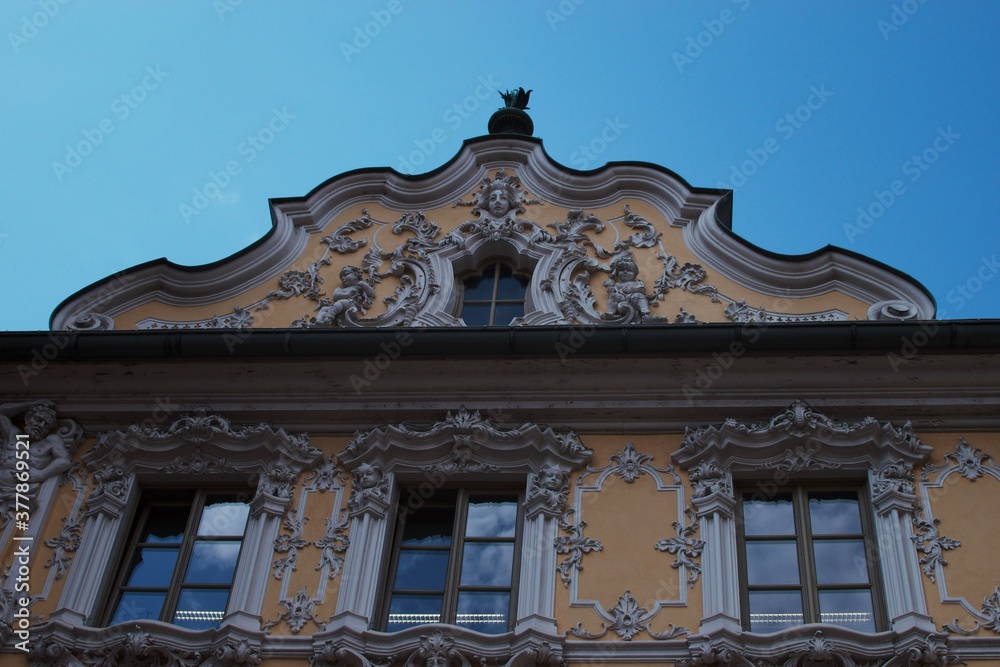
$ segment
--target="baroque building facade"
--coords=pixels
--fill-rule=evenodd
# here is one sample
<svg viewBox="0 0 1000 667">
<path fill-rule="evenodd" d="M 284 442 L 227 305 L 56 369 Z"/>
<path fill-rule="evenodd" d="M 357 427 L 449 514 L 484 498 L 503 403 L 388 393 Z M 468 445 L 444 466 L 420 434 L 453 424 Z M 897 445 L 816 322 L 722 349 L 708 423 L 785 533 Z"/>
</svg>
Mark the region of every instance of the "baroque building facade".
<svg viewBox="0 0 1000 667">
<path fill-rule="evenodd" d="M 993 554 L 1000 494 L 1000 327 L 996 321 L 937 321 L 933 298 L 912 277 L 836 247 L 793 258 L 758 249 L 731 232 L 731 192 L 693 187 L 668 169 L 644 163 L 615 163 L 583 173 L 549 159 L 522 109 L 528 95 L 510 94 L 484 137 L 468 140 L 450 162 L 430 173 L 407 177 L 388 169 L 363 169 L 333 177 L 302 198 L 272 200 L 273 230 L 248 250 L 211 265 L 188 269 L 159 260 L 124 271 L 68 297 L 52 316 L 52 332 L 1 333 L 3 487 L 0 499 L 2 664 L 47 666 L 462 667 L 647 663 L 726 666 L 1000 664 L 1000 565 Z"/>
</svg>

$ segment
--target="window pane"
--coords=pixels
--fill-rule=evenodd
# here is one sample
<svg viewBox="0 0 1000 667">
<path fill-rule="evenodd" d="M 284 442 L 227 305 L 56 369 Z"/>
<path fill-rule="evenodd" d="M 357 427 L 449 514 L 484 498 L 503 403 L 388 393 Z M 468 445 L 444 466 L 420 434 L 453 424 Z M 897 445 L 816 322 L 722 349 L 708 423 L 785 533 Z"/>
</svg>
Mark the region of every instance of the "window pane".
<svg viewBox="0 0 1000 667">
<path fill-rule="evenodd" d="M 127 621 L 148 619 L 158 620 L 167 593 L 143 592 L 126 592 L 121 595 L 115 611 L 108 625 L 113 625 Z"/>
<path fill-rule="evenodd" d="M 528 282 L 528 277 L 523 275 L 510 275 L 509 268 L 505 277 L 502 269 L 502 276 L 499 282 L 497 296 L 498 300 L 515 300 L 520 301 L 524 299 Z"/>
<path fill-rule="evenodd" d="M 795 529 L 792 498 L 792 494 L 777 494 L 773 498 L 763 499 L 754 499 L 755 494 L 744 494 L 743 515 L 746 535 L 796 535 Z"/>
<path fill-rule="evenodd" d="M 450 544 L 454 525 L 454 507 L 445 508 L 427 508 L 419 510 L 406 518 L 402 541 L 403 546 L 446 546 Z"/>
<path fill-rule="evenodd" d="M 466 533 L 466 537 L 515 537 L 517 509 L 516 497 L 485 497 L 473 498 L 469 503 Z"/>
<path fill-rule="evenodd" d="M 858 499 L 856 493 L 850 492 L 815 492 L 809 494 L 809 507 L 812 529 L 812 533 L 816 535 L 829 534 L 861 534 L 862 530 Z"/>
<path fill-rule="evenodd" d="M 249 512 L 249 504 L 228 500 L 220 500 L 206 505 L 202 513 L 197 533 L 200 536 L 243 536 Z"/>
<path fill-rule="evenodd" d="M 799 583 L 799 571 L 796 541 L 747 541 L 746 546 L 746 552 L 748 581 L 749 585 L 793 585 Z"/>
<path fill-rule="evenodd" d="M 464 280 L 464 299 L 469 301 L 476 300 L 491 300 L 493 296 L 494 277 L 496 268 L 496 264 L 491 264 L 486 267 L 480 275 L 470 276 Z"/>
<path fill-rule="evenodd" d="M 456 624 L 476 631 L 488 634 L 500 634 L 506 632 L 508 627 L 508 615 L 510 603 L 510 593 L 491 592 L 463 591 L 459 593 Z"/>
<path fill-rule="evenodd" d="M 844 626 L 863 632 L 875 632 L 874 614 L 870 589 L 863 590 L 831 591 L 819 591 L 819 597 L 821 622 Z"/>
<path fill-rule="evenodd" d="M 496 306 L 494 325 L 499 326 L 509 325 L 516 317 L 523 317 L 524 313 L 524 308 L 523 303 L 513 304 L 498 304 Z"/>
<path fill-rule="evenodd" d="M 186 583 L 198 583 L 231 584 L 233 579 L 241 546 L 240 541 L 213 541 L 209 542 L 201 541 L 194 544 L 184 581 Z"/>
<path fill-rule="evenodd" d="M 159 506 L 151 509 L 144 529 L 139 538 L 139 542 L 180 542 L 183 538 L 189 512 L 188 508 Z"/>
<path fill-rule="evenodd" d="M 170 584 L 178 554 L 178 548 L 159 548 L 145 547 L 137 550 L 130 572 L 126 580 L 126 586 L 137 587 L 158 587 L 167 588 Z"/>
<path fill-rule="evenodd" d="M 392 597 L 386 631 L 393 632 L 417 625 L 440 622 L 440 616 L 443 596 L 429 595 L 397 594 Z"/>
<path fill-rule="evenodd" d="M 489 325 L 491 306 L 490 304 L 466 304 L 463 308 L 461 317 L 467 326 L 485 326 Z"/>
<path fill-rule="evenodd" d="M 445 587 L 445 582 L 449 557 L 449 551 L 402 550 L 399 555 L 394 585 L 394 590 L 414 590 L 443 591 Z"/>
<path fill-rule="evenodd" d="M 750 628 L 752 632 L 766 633 L 779 631 L 792 626 L 801 625 L 803 621 L 802 604 L 801 594 L 797 591 L 750 591 L 749 596 L 749 606 Z"/>
<path fill-rule="evenodd" d="M 861 584 L 868 583 L 868 565 L 865 555 L 865 548 L 863 539 L 830 540 L 831 539 L 813 541 L 817 579 L 818 584 Z"/>
<path fill-rule="evenodd" d="M 511 578 L 514 550 L 514 544 L 510 542 L 500 543 L 465 543 L 462 565 L 461 586 L 510 586 Z"/>
<path fill-rule="evenodd" d="M 223 618 L 229 595 L 229 589 L 182 589 L 172 623 L 181 627 L 197 630 L 219 627 Z"/>
</svg>

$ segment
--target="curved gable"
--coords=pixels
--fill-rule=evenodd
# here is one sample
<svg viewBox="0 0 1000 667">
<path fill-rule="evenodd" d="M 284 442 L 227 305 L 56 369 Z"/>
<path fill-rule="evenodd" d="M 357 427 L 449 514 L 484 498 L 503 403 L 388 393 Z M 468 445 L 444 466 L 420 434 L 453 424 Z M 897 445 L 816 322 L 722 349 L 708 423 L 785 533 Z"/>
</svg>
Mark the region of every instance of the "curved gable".
<svg viewBox="0 0 1000 667">
<path fill-rule="evenodd" d="M 162 260 L 146 263 L 86 288 L 61 303 L 51 318 L 52 329 L 159 329 L 422 326 L 466 326 L 462 315 L 463 281 L 491 262 L 499 262 L 528 277 L 517 316 L 503 324 L 515 325 L 679 322 L 832 321 L 852 319 L 931 319 L 935 311 L 933 299 L 918 282 L 873 260 L 831 246 L 803 256 L 782 256 L 759 249 L 730 231 L 730 191 L 692 187 L 668 169 L 645 163 L 612 163 L 586 173 L 559 165 L 546 154 L 538 138 L 494 134 L 466 141 L 453 160 L 427 175 L 405 176 L 387 168 L 354 170 L 330 179 L 304 197 L 270 200 L 273 230 L 246 250 L 208 266 L 184 267 Z"/>
</svg>

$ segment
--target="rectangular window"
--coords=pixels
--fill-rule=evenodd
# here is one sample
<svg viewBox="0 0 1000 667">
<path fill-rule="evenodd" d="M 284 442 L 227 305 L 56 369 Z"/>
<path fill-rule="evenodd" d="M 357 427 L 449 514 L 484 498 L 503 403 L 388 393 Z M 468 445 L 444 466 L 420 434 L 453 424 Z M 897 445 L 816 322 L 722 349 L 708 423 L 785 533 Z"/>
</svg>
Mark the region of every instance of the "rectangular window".
<svg viewBox="0 0 1000 667">
<path fill-rule="evenodd" d="M 875 632 L 883 627 L 877 570 L 867 503 L 859 488 L 799 487 L 773 495 L 747 491 L 740 494 L 740 558 L 743 619 L 744 627 L 752 632 L 769 633 L 806 623 L 828 623 L 866 632 Z"/>
<path fill-rule="evenodd" d="M 187 494 L 146 494 L 139 510 L 138 520 L 116 582 L 116 587 L 106 615 L 107 625 L 142 619 L 154 619 L 195 630 L 219 627 L 225 612 L 241 549 L 249 511 L 247 493 L 198 490 Z"/>
<path fill-rule="evenodd" d="M 517 492 L 459 489 L 440 489 L 424 501 L 413 488 L 401 490 L 384 613 L 384 628 L 388 633 L 427 623 L 449 623 L 487 634 L 500 634 L 510 630 L 515 612 L 522 498 Z"/>
</svg>

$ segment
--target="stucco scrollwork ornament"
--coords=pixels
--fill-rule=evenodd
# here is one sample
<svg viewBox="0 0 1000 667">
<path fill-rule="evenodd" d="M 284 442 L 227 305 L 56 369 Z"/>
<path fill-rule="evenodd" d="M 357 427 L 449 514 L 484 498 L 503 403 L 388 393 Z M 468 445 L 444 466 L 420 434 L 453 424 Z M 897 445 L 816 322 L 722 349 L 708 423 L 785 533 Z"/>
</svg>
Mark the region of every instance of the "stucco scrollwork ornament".
<svg viewBox="0 0 1000 667">
<path fill-rule="evenodd" d="M 919 561 L 924 573 L 932 583 L 936 581 L 936 569 L 947 564 L 943 556 L 944 550 L 953 550 L 962 545 L 960 541 L 939 535 L 938 526 L 940 519 L 931 517 L 925 519 L 922 507 L 918 506 L 915 510 L 913 520 L 916 535 L 910 536 L 918 551 L 923 554 Z"/>
<path fill-rule="evenodd" d="M 693 511 L 689 508 L 685 508 L 685 515 L 689 518 L 686 523 L 677 521 L 671 522 L 677 534 L 676 537 L 661 540 L 654 545 L 655 549 L 677 556 L 671 565 L 672 569 L 686 568 L 688 586 L 692 588 L 697 581 L 701 572 L 701 566 L 693 559 L 700 558 L 705 545 L 705 541 L 693 537 L 698 529 L 698 523 Z"/>
<path fill-rule="evenodd" d="M 569 491 L 569 470 L 562 467 L 546 464 L 536 473 L 530 473 L 527 496 L 525 502 L 525 506 L 538 506 L 550 512 L 562 513 Z"/>
<path fill-rule="evenodd" d="M 94 489 L 89 497 L 88 504 L 92 504 L 99 500 L 106 498 L 113 498 L 119 500 L 125 499 L 131 486 L 132 476 L 126 472 L 122 466 L 114 464 L 110 464 L 94 472 L 92 478 L 94 485 Z"/>
<path fill-rule="evenodd" d="M 484 462 L 477 457 L 476 452 L 483 446 L 470 435 L 455 435 L 454 444 L 447 460 L 426 465 L 421 467 L 422 470 L 430 472 L 455 473 L 482 472 L 495 472 L 499 470 L 498 466 Z"/>
<path fill-rule="evenodd" d="M 313 613 L 318 601 L 311 598 L 306 588 L 302 587 L 294 598 L 283 598 L 278 601 L 285 610 L 274 621 L 269 621 L 262 626 L 264 634 L 270 634 L 270 629 L 283 621 L 288 623 L 292 634 L 298 634 L 307 622 L 312 621 L 321 631 L 328 621 L 320 621 Z"/>
<path fill-rule="evenodd" d="M 336 490 L 342 488 L 346 484 L 347 478 L 346 474 L 338 467 L 337 461 L 335 456 L 331 455 L 324 459 L 317 467 L 306 476 L 303 483 L 307 486 L 311 485 L 317 492 L 324 492 Z"/>
<path fill-rule="evenodd" d="M 454 638 L 439 630 L 435 630 L 428 635 L 420 635 L 420 646 L 407 657 L 403 667 L 472 667 L 469 659 L 456 648 Z"/>
<path fill-rule="evenodd" d="M 109 316 L 101 313 L 91 312 L 86 312 L 75 315 L 66 326 L 67 330 L 74 331 L 106 331 L 114 329 L 114 320 Z"/>
<path fill-rule="evenodd" d="M 252 312 L 249 308 L 245 308 L 235 305 L 232 312 L 223 315 L 217 314 L 205 324 L 205 328 L 244 329 L 248 328 L 254 323 L 254 316 Z"/>
<path fill-rule="evenodd" d="M 694 466 L 690 471 L 690 478 L 693 488 L 692 498 L 696 500 L 717 495 L 732 498 L 734 494 L 731 476 L 714 462 L 707 461 Z"/>
<path fill-rule="evenodd" d="M 996 587 L 992 593 L 988 596 L 984 597 L 984 601 L 979 615 L 981 620 L 976 622 L 975 627 L 968 629 L 963 628 L 960 624 L 957 618 L 951 624 L 947 624 L 942 627 L 946 631 L 966 635 L 973 635 L 981 629 L 989 629 L 1000 636 L 1000 587 Z"/>
<path fill-rule="evenodd" d="M 204 454 L 199 446 L 191 455 L 177 457 L 162 469 L 166 473 L 179 473 L 196 475 L 215 474 L 234 470 L 224 458 Z"/>
<path fill-rule="evenodd" d="M 200 652 L 193 652 L 160 644 L 155 637 L 136 625 L 134 631 L 123 633 L 117 641 L 106 647 L 78 652 L 72 647 L 55 645 L 50 647 L 48 642 L 39 642 L 46 646 L 32 656 L 34 664 L 57 664 L 62 665 L 73 664 L 67 659 L 71 656 L 80 664 L 89 667 L 112 665 L 119 667 L 194 667 L 202 663 L 202 656 Z M 54 662 L 58 659 L 65 662 Z"/>
<path fill-rule="evenodd" d="M 867 314 L 867 320 L 879 320 L 902 321 L 916 319 L 919 313 L 917 306 L 911 302 L 899 299 L 891 299 L 876 303 L 869 307 Z"/>
<path fill-rule="evenodd" d="M 59 477 L 65 482 L 65 475 L 73 468 L 73 458 L 83 435 L 83 430 L 75 421 L 68 419 L 59 419 L 55 410 L 55 404 L 47 400 L 0 403 L 0 493 L 0 525 L 10 520 L 17 506 L 25 507 L 23 498 L 27 498 L 29 509 L 34 509 L 40 486 L 51 478 Z M 16 490 L 20 484 L 22 501 L 17 503 Z M 21 425 L 15 424 L 14 417 L 22 414 Z M 24 459 L 24 455 L 30 450 L 30 457 Z"/>
<path fill-rule="evenodd" d="M 875 469 L 872 482 L 873 493 L 877 497 L 888 492 L 893 492 L 913 497 L 915 493 L 913 467 L 901 459 L 894 462 L 889 462 Z"/>
<path fill-rule="evenodd" d="M 583 628 L 582 623 L 569 629 L 568 633 L 574 636 L 586 639 L 598 639 L 606 635 L 610 631 L 614 631 L 623 641 L 631 641 L 636 634 L 647 631 L 652 638 L 660 640 L 672 639 L 681 635 L 690 633 L 688 629 L 669 624 L 669 629 L 661 633 L 656 633 L 649 626 L 649 621 L 656 615 L 657 611 L 651 612 L 640 605 L 627 589 L 614 607 L 606 611 L 601 610 L 601 616 L 610 623 L 602 623 L 602 631 L 596 634 L 590 632 Z"/>
<path fill-rule="evenodd" d="M 327 566 L 328 570 L 327 579 L 334 579 L 340 574 L 344 560 L 343 555 L 350 546 L 350 538 L 346 533 L 349 520 L 346 511 L 342 511 L 339 519 L 335 520 L 329 517 L 325 518 L 326 528 L 323 539 L 314 542 L 314 546 L 321 549 L 320 559 L 315 569 L 320 570 Z"/>
<path fill-rule="evenodd" d="M 508 236 L 517 229 L 535 227 L 534 223 L 517 218 L 524 212 L 529 204 L 543 204 L 538 198 L 530 198 L 521 185 L 517 176 L 499 169 L 493 178 L 486 176 L 481 182 L 480 188 L 470 202 L 456 201 L 454 206 L 472 206 L 472 214 L 477 214 L 478 220 L 465 222 L 449 235 L 456 243 L 463 244 L 465 235 L 483 232 L 493 240 Z"/>
<path fill-rule="evenodd" d="M 302 532 L 308 517 L 299 518 L 297 510 L 291 508 L 281 524 L 287 533 L 279 534 L 275 539 L 273 547 L 276 552 L 288 555 L 278 559 L 273 563 L 274 579 L 281 580 L 289 570 L 293 571 L 297 570 L 297 559 L 299 550 L 309 545 L 309 541 L 302 539 Z"/>
<path fill-rule="evenodd" d="M 271 466 L 260 475 L 257 491 L 257 495 L 266 494 L 282 499 L 291 499 L 294 487 L 300 471 L 294 467 L 283 462 L 279 462 Z"/>
<path fill-rule="evenodd" d="M 353 471 L 351 495 L 348 500 L 348 504 L 351 514 L 355 514 L 366 511 L 383 512 L 387 504 L 389 493 L 388 480 L 379 464 L 363 463 Z"/>
<path fill-rule="evenodd" d="M 760 467 L 770 469 L 776 469 L 782 471 L 795 473 L 839 468 L 841 464 L 835 461 L 826 461 L 816 455 L 822 450 L 818 442 L 811 440 L 805 443 L 786 450 L 783 458 L 766 462 Z"/>
<path fill-rule="evenodd" d="M 245 637 L 237 641 L 230 641 L 217 649 L 214 656 L 219 667 L 259 667 L 261 662 L 260 653 L 260 646 L 256 646 L 250 643 Z"/>
<path fill-rule="evenodd" d="M 568 554 L 570 555 L 558 564 L 557 569 L 564 586 L 569 587 L 571 582 L 573 571 L 579 571 L 583 569 L 582 560 L 585 554 L 602 550 L 604 545 L 598 540 L 583 536 L 583 530 L 587 524 L 581 519 L 575 522 L 573 520 L 574 508 L 568 508 L 558 523 L 560 530 L 569 534 L 557 536 L 555 542 L 556 552 L 561 555 Z"/>
<path fill-rule="evenodd" d="M 633 443 L 628 441 L 622 451 L 612 454 L 609 458 L 610 463 L 602 468 L 587 467 L 584 473 L 579 476 L 578 482 L 582 483 L 589 475 L 608 473 L 622 478 L 625 482 L 630 484 L 643 475 L 651 474 L 655 477 L 659 477 L 658 473 L 672 476 L 674 484 L 680 484 L 680 478 L 676 473 L 673 466 L 669 465 L 664 468 L 655 467 L 649 462 L 653 459 L 652 455 L 638 452 Z"/>
<path fill-rule="evenodd" d="M 954 451 L 944 454 L 945 463 L 941 465 L 925 465 L 921 477 L 922 481 L 928 481 L 929 474 L 947 470 L 948 472 L 955 471 L 970 481 L 974 481 L 986 474 L 990 474 L 1000 481 L 1000 466 L 997 466 L 989 454 L 978 448 L 974 448 L 966 441 L 964 437 L 960 437 L 959 441 Z"/>
<path fill-rule="evenodd" d="M 45 540 L 45 545 L 53 549 L 53 552 L 45 567 L 54 569 L 56 580 L 61 579 L 65 574 L 72 560 L 72 555 L 80 546 L 84 521 L 81 517 L 74 519 L 67 517 L 61 518 L 62 526 L 59 536 Z"/>
</svg>

